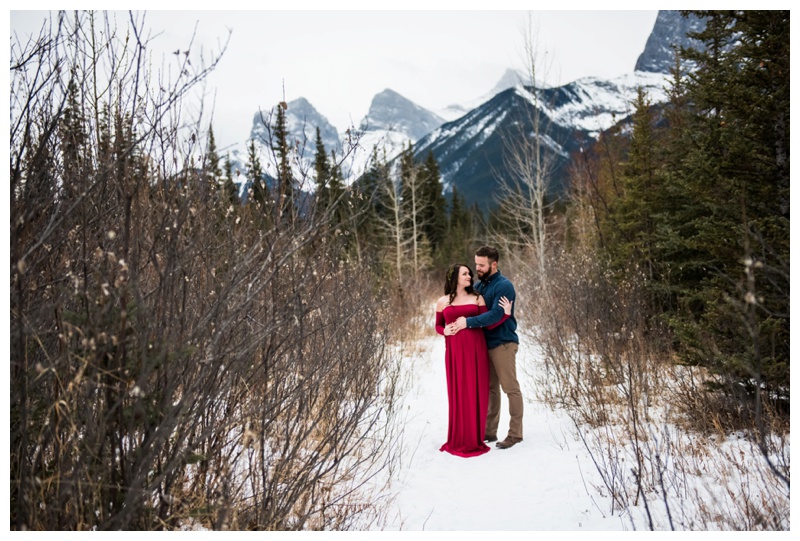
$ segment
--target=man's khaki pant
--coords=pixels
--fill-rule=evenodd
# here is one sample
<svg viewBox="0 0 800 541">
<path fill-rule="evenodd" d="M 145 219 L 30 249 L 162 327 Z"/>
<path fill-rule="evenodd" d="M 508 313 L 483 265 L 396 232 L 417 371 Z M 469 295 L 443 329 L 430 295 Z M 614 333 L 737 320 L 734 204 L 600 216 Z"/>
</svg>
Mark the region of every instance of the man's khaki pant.
<svg viewBox="0 0 800 541">
<path fill-rule="evenodd" d="M 490 388 L 489 401 L 485 434 L 490 435 L 497 435 L 501 404 L 500 387 L 507 396 L 509 404 L 510 422 L 508 436 L 523 438 L 522 424 L 523 408 L 523 402 L 519 385 L 516 374 L 516 355 L 519 345 L 513 342 L 509 342 L 488 350 L 490 361 Z"/>
</svg>

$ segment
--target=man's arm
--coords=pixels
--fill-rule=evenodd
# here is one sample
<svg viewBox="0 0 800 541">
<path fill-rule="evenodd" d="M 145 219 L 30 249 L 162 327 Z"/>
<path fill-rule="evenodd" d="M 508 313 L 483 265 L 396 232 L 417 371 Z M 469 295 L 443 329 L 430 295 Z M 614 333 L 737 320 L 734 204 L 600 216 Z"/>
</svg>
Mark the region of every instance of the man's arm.
<svg viewBox="0 0 800 541">
<path fill-rule="evenodd" d="M 495 300 L 486 313 L 476 316 L 472 316 L 468 318 L 459 318 L 457 321 L 459 330 L 465 328 L 480 328 L 492 325 L 500 321 L 504 315 L 504 310 L 499 304 L 500 298 L 504 296 L 510 301 L 515 301 L 515 291 L 510 281 L 497 288 Z"/>
</svg>

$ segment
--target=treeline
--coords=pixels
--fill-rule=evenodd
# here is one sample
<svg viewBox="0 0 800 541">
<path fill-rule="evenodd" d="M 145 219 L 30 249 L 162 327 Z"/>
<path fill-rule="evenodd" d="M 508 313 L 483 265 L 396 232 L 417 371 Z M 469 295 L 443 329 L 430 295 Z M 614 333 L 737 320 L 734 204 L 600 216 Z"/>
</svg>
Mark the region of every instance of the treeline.
<svg viewBox="0 0 800 541">
<path fill-rule="evenodd" d="M 454 186 L 446 199 L 438 163 L 431 152 L 422 161 L 414 155 L 412 146 L 409 142 L 397 156 L 388 157 L 385 148 L 373 147 L 365 172 L 347 184 L 342 175 L 342 157 L 326 150 L 317 128 L 314 169 L 309 175 L 313 188 L 313 212 L 327 220 L 331 234 L 345 237 L 342 257 L 360 266 L 366 258 L 380 262 L 378 274 L 403 289 L 420 287 L 419 281 L 432 278 L 438 283 L 442 271 L 455 260 L 471 261 L 470 244 L 487 230 L 484 217 L 475 204 L 469 209 Z M 265 127 L 276 134 L 284 133 L 282 116 L 278 113 L 274 124 Z M 261 169 L 252 158 L 248 163 L 249 182 L 259 183 L 253 172 Z"/>
<path fill-rule="evenodd" d="M 784 11 L 694 11 L 707 22 L 704 31 L 690 35 L 705 44 L 704 50 L 681 50 L 673 70 L 668 103 L 656 107 L 640 92 L 630 124 L 606 133 L 585 158 L 575 176 L 577 205 L 588 214 L 593 242 L 617 279 L 626 279 L 631 268 L 637 268 L 646 282 L 653 317 L 669 327 L 676 353 L 681 362 L 702 365 L 723 376 L 749 396 L 789 404 L 789 288 L 790 118 L 789 13 Z"/>
<path fill-rule="evenodd" d="M 444 240 L 447 221 L 409 214 L 407 198 L 385 199 L 342 187 L 333 159 L 322 152 L 318 161 L 319 199 L 305 197 L 302 187 L 307 178 L 296 169 L 296 151 L 287 138 L 282 104 L 276 108 L 268 154 L 272 177 L 261 173 L 260 155 L 251 144 L 249 196 L 243 200 L 230 163 L 220 156 L 208 120 L 189 117 L 187 99 L 219 61 L 224 47 L 204 65 L 189 47 L 157 70 L 148 63 L 149 38 L 141 17 L 131 14 L 129 23 L 119 26 L 106 13 L 59 13 L 45 22 L 38 36 L 11 42 L 10 245 L 10 527 L 15 530 L 172 529 L 200 526 L 213 529 L 345 529 L 379 519 L 382 497 L 367 490 L 365 482 L 392 462 L 393 409 L 402 381 L 396 345 L 418 306 L 416 290 L 396 288 L 410 264 L 408 246 L 416 246 L 412 261 L 421 268 Z M 408 171 L 412 211 L 432 207 L 423 201 L 433 187 L 430 169 L 416 165 Z M 390 233 L 395 231 L 402 253 L 392 253 Z M 376 170 L 377 194 L 389 179 Z"/>
<path fill-rule="evenodd" d="M 324 238 L 335 238 L 340 245 L 337 256 L 350 265 L 367 270 L 376 279 L 389 283 L 400 292 L 422 289 L 432 279 L 438 284 L 444 270 L 455 260 L 467 262 L 473 259 L 472 248 L 476 240 L 487 232 L 487 224 L 478 206 L 468 207 L 454 186 L 446 198 L 438 163 L 431 152 L 422 160 L 415 156 L 410 142 L 395 156 L 388 155 L 386 148 L 377 145 L 372 149 L 364 172 L 355 178 L 345 179 L 341 169 L 357 143 L 359 133 L 352 129 L 351 148 L 339 153 L 335 149 L 327 150 L 317 127 L 313 155 L 313 168 L 303 168 L 302 160 L 291 158 L 292 148 L 303 143 L 290 140 L 286 124 L 285 103 L 281 102 L 276 108 L 261 115 L 263 139 L 251 139 L 247 145 L 248 153 L 242 180 L 235 182 L 230 160 L 220 158 L 213 142 L 213 129 L 209 129 L 208 171 L 225 171 L 215 180 L 225 185 L 237 203 L 259 208 L 267 225 L 283 218 L 276 208 L 294 208 L 299 215 L 325 224 L 320 233 Z M 262 164 L 265 154 L 276 166 L 273 173 Z"/>
</svg>

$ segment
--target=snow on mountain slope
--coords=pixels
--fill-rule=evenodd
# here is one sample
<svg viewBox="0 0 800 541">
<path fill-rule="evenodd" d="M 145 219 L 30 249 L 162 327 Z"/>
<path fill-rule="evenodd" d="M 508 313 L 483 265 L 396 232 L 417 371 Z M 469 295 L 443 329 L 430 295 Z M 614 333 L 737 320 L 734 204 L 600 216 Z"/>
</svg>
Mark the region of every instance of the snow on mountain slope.
<svg viewBox="0 0 800 541">
<path fill-rule="evenodd" d="M 592 137 L 596 138 L 600 132 L 611 127 L 615 122 L 633 113 L 633 101 L 637 95 L 637 90 L 640 86 L 646 91 L 651 102 L 658 103 L 666 100 L 667 75 L 661 73 L 641 72 L 634 72 L 608 80 L 592 77 L 579 79 L 562 87 L 541 91 L 545 96 L 542 103 L 544 110 L 552 120 L 562 126 L 589 132 Z M 570 99 L 560 99 L 556 94 L 567 95 Z M 548 105 L 548 100 L 552 100 L 552 105 Z"/>
<path fill-rule="evenodd" d="M 414 140 L 406 134 L 395 130 L 369 130 L 362 133 L 355 148 L 345 159 L 342 165 L 342 171 L 347 183 L 351 183 L 368 170 L 374 159 L 373 155 L 376 148 L 380 159 L 384 158 L 388 161 L 395 157 L 409 144 L 413 144 Z"/>
</svg>

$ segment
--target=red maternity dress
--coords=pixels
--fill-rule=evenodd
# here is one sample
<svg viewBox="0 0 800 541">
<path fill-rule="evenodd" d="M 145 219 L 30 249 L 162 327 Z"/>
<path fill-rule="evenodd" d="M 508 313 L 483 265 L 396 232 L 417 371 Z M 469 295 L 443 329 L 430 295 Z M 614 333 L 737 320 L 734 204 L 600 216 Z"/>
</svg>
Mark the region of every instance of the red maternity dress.
<svg viewBox="0 0 800 541">
<path fill-rule="evenodd" d="M 489 359 L 483 329 L 476 328 L 462 330 L 451 336 L 445 336 L 446 343 L 445 358 L 449 410 L 448 441 L 439 449 L 457 456 L 466 457 L 478 456 L 491 450 L 484 441 L 489 392 Z M 487 311 L 487 307 L 474 304 L 465 305 L 447 305 L 442 312 L 436 312 L 436 329 L 439 334 L 444 334 L 444 327 L 462 316 L 466 317 L 477 316 Z M 509 317 L 504 315 L 503 320 L 487 328 L 495 328 Z"/>
</svg>

